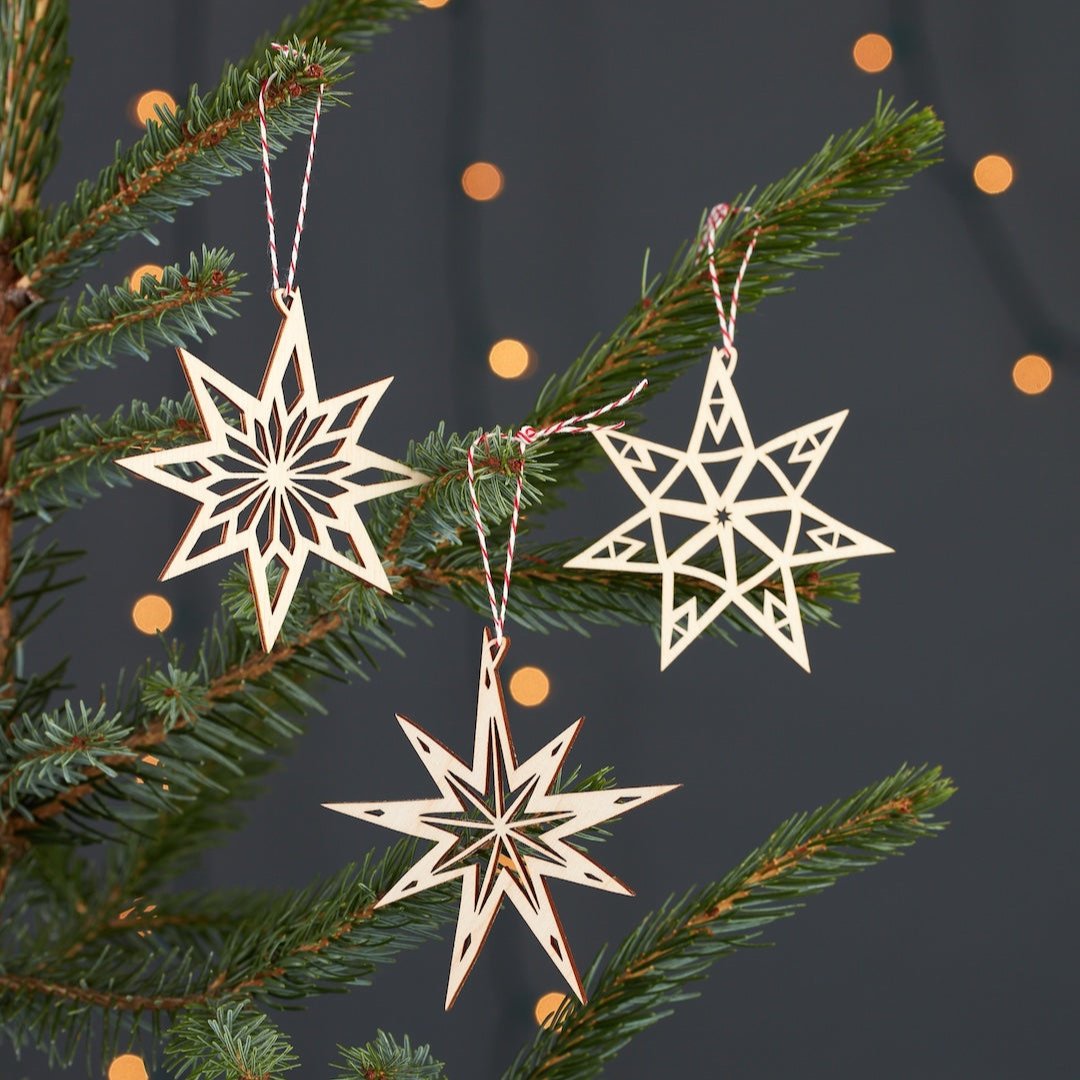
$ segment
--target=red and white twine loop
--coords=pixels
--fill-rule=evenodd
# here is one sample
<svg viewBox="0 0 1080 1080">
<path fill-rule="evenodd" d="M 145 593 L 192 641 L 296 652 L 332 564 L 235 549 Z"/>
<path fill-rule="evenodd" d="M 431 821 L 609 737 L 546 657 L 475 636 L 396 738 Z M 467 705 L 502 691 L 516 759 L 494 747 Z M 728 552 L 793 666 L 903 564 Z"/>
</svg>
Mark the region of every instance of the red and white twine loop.
<svg viewBox="0 0 1080 1080">
<path fill-rule="evenodd" d="M 737 355 L 734 349 L 734 339 L 740 289 L 757 241 L 760 227 L 753 231 L 732 289 L 730 304 L 726 312 L 724 305 L 715 258 L 716 234 L 720 225 L 732 211 L 730 204 L 720 203 L 711 210 L 707 217 L 705 242 L 708 252 L 711 286 L 717 309 L 719 323 L 724 343 L 724 350 L 730 359 L 733 368 Z"/>
<path fill-rule="evenodd" d="M 487 434 L 483 433 L 477 437 L 467 451 L 467 480 L 484 572 L 486 586 L 497 642 L 503 641 L 511 575 L 520 515 L 520 508 L 524 482 L 525 450 L 529 445 L 558 434 L 581 434 L 601 430 L 614 430 L 623 426 L 620 422 L 601 428 L 588 422 L 630 403 L 647 385 L 647 380 L 643 378 L 634 388 L 617 400 L 592 411 L 562 420 L 541 429 L 524 426 L 515 433 L 503 435 L 505 439 L 516 440 L 522 452 L 522 457 L 516 466 L 516 480 L 503 575 L 501 601 L 497 598 L 488 551 L 486 531 L 483 522 L 476 488 L 475 467 L 475 452 L 478 445 L 487 439 Z"/>
<path fill-rule="evenodd" d="M 276 239 L 265 101 L 267 91 L 274 78 L 272 72 L 264 81 L 260 88 L 258 102 L 261 148 L 273 289 L 276 293 L 281 290 Z M 289 266 L 285 296 L 291 295 L 293 291 L 300 243 L 305 221 L 308 194 L 324 90 L 324 84 L 320 83 L 315 103 L 312 127 Z M 293 50 L 289 46 L 273 43 L 271 47 L 287 57 Z"/>
</svg>

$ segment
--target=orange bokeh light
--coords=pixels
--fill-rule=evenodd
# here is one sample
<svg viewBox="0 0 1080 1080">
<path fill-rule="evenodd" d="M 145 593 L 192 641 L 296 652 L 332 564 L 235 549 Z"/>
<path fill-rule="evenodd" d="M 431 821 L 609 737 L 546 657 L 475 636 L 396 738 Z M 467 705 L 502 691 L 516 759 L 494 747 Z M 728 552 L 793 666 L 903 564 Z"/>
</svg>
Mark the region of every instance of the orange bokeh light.
<svg viewBox="0 0 1080 1080">
<path fill-rule="evenodd" d="M 138 599 L 132 609 L 132 620 L 136 628 L 144 634 L 153 635 L 168 628 L 172 621 L 173 613 L 171 605 L 165 597 L 155 594 L 146 594 Z"/>
<path fill-rule="evenodd" d="M 889 40 L 881 34 L 875 33 L 867 33 L 858 38 L 853 47 L 853 56 L 855 64 L 862 70 L 869 73 L 878 73 L 888 67 L 893 57 L 893 49 Z"/>
<path fill-rule="evenodd" d="M 473 163 L 466 167 L 461 176 L 461 184 L 464 191 L 467 196 L 477 201 L 489 201 L 495 198 L 502 192 L 504 185 L 504 178 L 500 168 L 489 162 L 479 161 Z"/>
<path fill-rule="evenodd" d="M 1053 377 L 1053 370 L 1051 365 L 1045 357 L 1037 354 L 1030 354 L 1020 357 L 1013 366 L 1012 375 L 1014 385 L 1022 392 L 1029 395 L 1035 395 L 1043 393 L 1051 384 Z"/>
<path fill-rule="evenodd" d="M 1000 194 L 1006 190 L 1012 185 L 1014 177 L 1014 170 L 1007 158 L 997 154 L 989 154 L 979 159 L 973 170 L 973 176 L 976 186 L 986 194 Z"/>
<path fill-rule="evenodd" d="M 150 120 L 160 122 L 157 112 L 158 107 L 170 113 L 174 112 L 176 108 L 176 102 L 172 95 L 166 91 L 159 89 L 153 89 L 143 93 L 137 98 L 132 107 L 134 118 L 144 128 Z"/>
<path fill-rule="evenodd" d="M 118 1056 L 110 1063 L 107 1074 L 108 1080 L 150 1080 L 142 1058 L 135 1054 L 126 1053 Z"/>
<path fill-rule="evenodd" d="M 515 671 L 510 680 L 509 686 L 511 697 L 519 704 L 530 707 L 538 705 L 545 701 L 550 692 L 550 679 L 540 667 L 526 666 Z"/>
<path fill-rule="evenodd" d="M 517 339 L 505 338 L 494 343 L 489 350 L 488 363 L 493 373 L 504 379 L 514 379 L 526 375 L 531 365 L 531 352 L 525 344 Z"/>
<path fill-rule="evenodd" d="M 534 1008 L 534 1016 L 538 1025 L 545 1028 L 550 1028 L 556 1014 L 567 999 L 567 995 L 557 991 L 551 991 L 541 996 L 537 1001 Z"/>
</svg>

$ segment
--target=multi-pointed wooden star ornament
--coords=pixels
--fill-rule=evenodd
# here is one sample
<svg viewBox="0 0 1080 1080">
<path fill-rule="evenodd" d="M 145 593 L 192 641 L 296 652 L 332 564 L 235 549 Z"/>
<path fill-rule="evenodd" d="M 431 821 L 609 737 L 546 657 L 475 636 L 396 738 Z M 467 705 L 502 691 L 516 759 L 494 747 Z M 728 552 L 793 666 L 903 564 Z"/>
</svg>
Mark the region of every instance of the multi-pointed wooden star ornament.
<svg viewBox="0 0 1080 1080">
<path fill-rule="evenodd" d="M 412 721 L 398 715 L 398 721 L 440 792 L 439 798 L 384 803 L 329 803 L 328 808 L 435 844 L 375 905 L 381 907 L 452 880 L 462 879 L 462 891 L 445 1004 L 450 1009 L 478 956 L 504 898 L 513 904 L 580 1000 L 584 1000 L 584 989 L 545 879 L 554 878 L 629 896 L 633 891 L 578 850 L 573 837 L 664 794 L 677 785 L 581 792 L 553 792 L 559 772 L 584 720 L 577 721 L 531 757 L 519 764 L 508 724 L 499 671 L 510 641 L 497 642 L 484 630 L 472 763 L 466 763 Z"/>
<path fill-rule="evenodd" d="M 733 347 L 713 350 L 692 435 L 685 451 L 605 429 L 593 433 L 644 507 L 565 565 L 571 568 L 658 574 L 662 576 L 661 669 L 665 668 L 728 607 L 734 607 L 806 670 L 810 668 L 793 569 L 812 563 L 887 553 L 892 549 L 838 521 L 808 501 L 804 494 L 846 417 L 846 410 L 807 424 L 758 446 L 754 442 L 731 377 L 738 354 Z"/>
<path fill-rule="evenodd" d="M 385 591 L 392 591 L 381 560 L 357 511 L 357 504 L 425 482 L 425 475 L 358 445 L 364 427 L 393 378 L 387 378 L 322 401 L 318 395 L 300 292 L 297 288 L 288 303 L 280 290 L 272 295 L 283 319 L 257 396 L 252 396 L 183 349 L 177 351 L 207 437 L 205 441 L 122 459 L 119 463 L 134 474 L 189 496 L 200 505 L 161 574 L 161 581 L 242 553 L 246 560 L 263 648 L 269 650 L 278 636 L 309 554 L 314 554 Z M 218 401 L 226 402 L 232 409 L 224 415 Z"/>
</svg>

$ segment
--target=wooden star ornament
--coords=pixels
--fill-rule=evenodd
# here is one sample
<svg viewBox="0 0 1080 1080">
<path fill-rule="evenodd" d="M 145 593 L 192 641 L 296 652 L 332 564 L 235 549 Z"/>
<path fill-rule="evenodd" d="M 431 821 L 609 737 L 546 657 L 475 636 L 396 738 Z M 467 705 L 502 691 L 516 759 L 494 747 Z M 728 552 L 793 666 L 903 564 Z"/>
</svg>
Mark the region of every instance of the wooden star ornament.
<svg viewBox="0 0 1080 1080">
<path fill-rule="evenodd" d="M 199 506 L 160 576 L 162 581 L 242 553 L 246 561 L 263 649 L 269 651 L 278 637 L 309 555 L 316 555 L 386 592 L 392 591 L 385 570 L 356 508 L 361 503 L 426 482 L 426 476 L 358 444 L 366 423 L 393 379 L 387 378 L 324 400 L 319 399 L 299 288 L 287 302 L 281 289 L 271 294 L 283 319 L 257 396 L 252 396 L 184 349 L 177 349 L 207 440 L 122 459 L 119 463 L 132 473 L 195 499 Z"/>
<path fill-rule="evenodd" d="M 553 791 L 559 772 L 584 720 L 580 719 L 520 765 L 510 733 L 499 671 L 510 640 L 496 641 L 484 630 L 472 763 L 468 764 L 413 722 L 399 715 L 398 722 L 441 794 L 436 798 L 397 802 L 323 804 L 331 809 L 435 844 L 374 906 L 381 907 L 452 880 L 461 879 L 462 891 L 445 1004 L 449 1010 L 477 959 L 504 898 L 510 900 L 579 999 L 584 1000 L 584 989 L 545 879 L 554 878 L 629 896 L 633 891 L 581 852 L 573 837 L 670 791 L 677 785 L 581 792 Z"/>
<path fill-rule="evenodd" d="M 892 549 L 838 521 L 810 502 L 804 495 L 847 415 L 846 410 L 804 425 L 758 446 L 754 443 L 732 379 L 738 352 L 732 346 L 713 349 L 690 443 L 684 451 L 607 429 L 593 432 L 628 485 L 645 506 L 565 565 L 572 568 L 659 574 L 662 578 L 661 669 L 668 667 L 727 607 L 734 607 L 808 672 L 810 668 L 793 569 L 830 560 L 889 553 Z"/>
</svg>

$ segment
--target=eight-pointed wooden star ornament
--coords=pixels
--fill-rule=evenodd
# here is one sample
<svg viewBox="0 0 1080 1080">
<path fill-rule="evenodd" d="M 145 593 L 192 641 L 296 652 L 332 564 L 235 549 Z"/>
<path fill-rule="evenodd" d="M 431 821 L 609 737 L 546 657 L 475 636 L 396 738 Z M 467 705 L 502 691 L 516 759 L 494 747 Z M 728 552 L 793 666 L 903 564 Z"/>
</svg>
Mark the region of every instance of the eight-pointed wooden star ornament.
<svg viewBox="0 0 1080 1080">
<path fill-rule="evenodd" d="M 565 565 L 570 568 L 661 574 L 662 578 L 661 664 L 663 670 L 731 605 L 806 670 L 810 668 L 794 573 L 796 567 L 838 559 L 889 553 L 892 549 L 838 521 L 811 503 L 804 494 L 847 415 L 846 410 L 802 426 L 761 445 L 755 445 L 732 379 L 738 352 L 714 347 L 688 448 L 680 451 L 637 437 L 599 428 L 594 435 L 644 507 Z"/>
<path fill-rule="evenodd" d="M 562 926 L 548 890 L 548 877 L 625 895 L 633 891 L 574 847 L 573 837 L 674 789 L 677 785 L 581 792 L 553 791 L 559 773 L 582 724 L 581 718 L 520 765 L 509 729 L 499 670 L 510 643 L 508 637 L 496 642 L 485 629 L 482 650 L 472 763 L 467 763 L 410 720 L 398 715 L 399 724 L 441 793 L 438 798 L 384 803 L 329 803 L 328 808 L 435 844 L 374 906 L 381 907 L 455 879 L 462 879 L 462 891 L 445 1004 L 450 1009 L 478 956 L 504 898 L 512 903 L 580 1000 L 585 992 Z"/>
<path fill-rule="evenodd" d="M 309 554 L 314 554 L 388 593 L 392 590 L 379 556 L 356 509 L 360 503 L 426 482 L 425 475 L 359 445 L 364 427 L 393 378 L 387 378 L 324 400 L 319 399 L 299 288 L 287 302 L 281 289 L 271 295 L 283 319 L 257 396 L 252 396 L 185 350 L 177 350 L 207 437 L 205 441 L 122 459 L 119 463 L 132 473 L 195 499 L 199 506 L 161 574 L 161 581 L 242 553 L 246 561 L 263 649 L 269 651 L 278 637 Z M 224 416 L 219 399 L 232 407 Z"/>
</svg>

